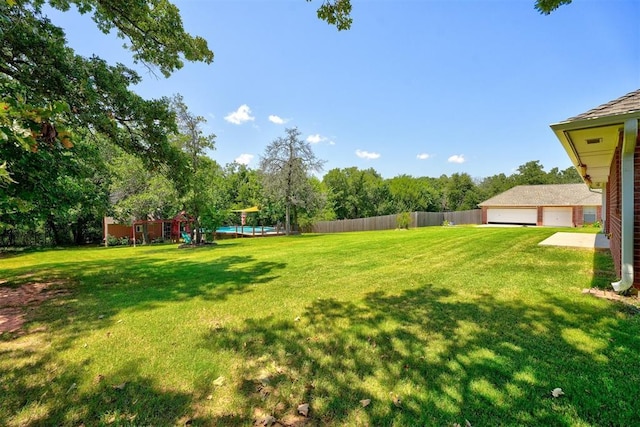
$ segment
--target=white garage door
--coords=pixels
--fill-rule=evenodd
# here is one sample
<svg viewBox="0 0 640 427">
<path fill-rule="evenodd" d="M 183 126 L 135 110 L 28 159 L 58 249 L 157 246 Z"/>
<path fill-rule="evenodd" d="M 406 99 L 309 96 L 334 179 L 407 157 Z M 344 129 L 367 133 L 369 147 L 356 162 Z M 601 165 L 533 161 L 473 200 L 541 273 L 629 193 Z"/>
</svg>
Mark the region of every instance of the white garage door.
<svg viewBox="0 0 640 427">
<path fill-rule="evenodd" d="M 537 208 L 487 208 L 487 222 L 490 223 L 517 224 L 522 224 L 537 225 Z"/>
<path fill-rule="evenodd" d="M 543 207 L 543 225 L 550 226 L 573 227 L 572 207 Z"/>
</svg>

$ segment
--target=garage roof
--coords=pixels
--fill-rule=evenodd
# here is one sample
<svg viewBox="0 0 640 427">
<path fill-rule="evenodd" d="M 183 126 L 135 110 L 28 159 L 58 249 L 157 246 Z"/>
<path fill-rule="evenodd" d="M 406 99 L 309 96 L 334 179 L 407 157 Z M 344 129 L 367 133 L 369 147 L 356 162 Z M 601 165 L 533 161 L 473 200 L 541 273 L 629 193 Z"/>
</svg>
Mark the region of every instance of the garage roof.
<svg viewBox="0 0 640 427">
<path fill-rule="evenodd" d="M 583 184 L 550 184 L 548 185 L 523 185 L 514 187 L 479 204 L 479 206 L 507 206 L 514 207 L 537 206 L 600 206 L 602 203 L 602 193 L 590 191 L 588 187 Z"/>
</svg>

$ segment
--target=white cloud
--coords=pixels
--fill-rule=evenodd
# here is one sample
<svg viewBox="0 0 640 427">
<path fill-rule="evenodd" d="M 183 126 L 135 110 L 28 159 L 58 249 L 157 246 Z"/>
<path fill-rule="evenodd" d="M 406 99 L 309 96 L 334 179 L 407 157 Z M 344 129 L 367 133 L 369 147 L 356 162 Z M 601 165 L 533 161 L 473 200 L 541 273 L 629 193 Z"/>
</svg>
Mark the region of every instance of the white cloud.
<svg viewBox="0 0 640 427">
<path fill-rule="evenodd" d="M 276 124 L 284 124 L 285 122 L 285 120 L 280 117 L 276 115 L 269 115 L 268 120 L 273 123 Z"/>
<path fill-rule="evenodd" d="M 327 140 L 327 138 L 322 136 L 319 134 L 315 134 L 307 137 L 306 141 L 312 144 L 316 144 Z"/>
<path fill-rule="evenodd" d="M 254 121 L 255 117 L 251 116 L 251 111 L 248 105 L 243 104 L 235 111 L 231 113 L 224 117 L 225 120 L 231 123 L 238 125 L 242 124 L 249 121 Z"/>
<path fill-rule="evenodd" d="M 377 159 L 380 157 L 380 153 L 370 152 L 358 149 L 355 153 L 359 158 L 368 159 Z"/>
<path fill-rule="evenodd" d="M 425 160 L 431 157 L 431 155 L 426 153 L 421 153 L 417 155 L 417 159 L 424 160 Z"/>
<path fill-rule="evenodd" d="M 464 156 L 462 155 L 453 155 L 448 158 L 448 162 L 461 164 L 465 162 Z"/>
<path fill-rule="evenodd" d="M 236 158 L 235 157 L 235 162 L 239 163 L 240 164 L 248 165 L 253 159 L 255 157 L 253 154 L 249 154 L 243 153 L 245 154 L 242 154 Z"/>
</svg>

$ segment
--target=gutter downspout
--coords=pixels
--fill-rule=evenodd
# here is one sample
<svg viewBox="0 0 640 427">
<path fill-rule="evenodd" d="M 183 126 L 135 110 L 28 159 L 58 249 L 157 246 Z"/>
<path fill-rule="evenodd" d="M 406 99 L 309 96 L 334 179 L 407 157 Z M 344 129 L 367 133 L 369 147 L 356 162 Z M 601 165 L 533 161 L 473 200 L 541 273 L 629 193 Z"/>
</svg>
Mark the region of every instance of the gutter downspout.
<svg viewBox="0 0 640 427">
<path fill-rule="evenodd" d="M 606 214 L 608 208 L 607 203 L 606 191 L 602 191 L 601 198 L 601 213 L 600 218 L 602 226 L 601 225 L 601 230 L 606 231 L 608 223 L 606 219 L 607 215 Z"/>
<path fill-rule="evenodd" d="M 622 202 L 621 223 L 621 281 L 611 283 L 613 289 L 617 292 L 623 292 L 633 286 L 634 278 L 634 169 L 634 157 L 636 142 L 638 135 L 638 119 L 630 119 L 625 122 L 622 150 L 621 169 L 621 198 Z"/>
</svg>

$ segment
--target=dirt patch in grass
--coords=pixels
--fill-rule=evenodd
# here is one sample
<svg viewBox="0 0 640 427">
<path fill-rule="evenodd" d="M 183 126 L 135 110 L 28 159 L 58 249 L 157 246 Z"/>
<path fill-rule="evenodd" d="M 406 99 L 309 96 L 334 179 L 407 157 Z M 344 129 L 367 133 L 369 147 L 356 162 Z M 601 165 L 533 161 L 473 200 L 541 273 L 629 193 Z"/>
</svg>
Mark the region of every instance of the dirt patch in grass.
<svg viewBox="0 0 640 427">
<path fill-rule="evenodd" d="M 60 281 L 51 281 L 47 282 L 32 282 L 23 284 L 16 288 L 0 287 L 0 334 L 7 333 L 15 333 L 20 331 L 26 320 L 25 318 L 27 310 L 36 307 L 45 301 L 53 298 L 69 294 L 66 290 L 59 288 L 63 283 Z M 4 285 L 0 281 L 0 286 Z"/>
<path fill-rule="evenodd" d="M 640 301 L 639 296 L 637 292 L 635 292 L 635 295 L 629 296 L 621 295 L 613 291 L 599 289 L 597 288 L 591 288 L 589 289 L 585 289 L 582 291 L 584 294 L 588 294 L 598 298 L 606 299 L 611 301 L 615 301 L 624 305 L 627 310 L 630 314 L 640 314 Z"/>
</svg>

